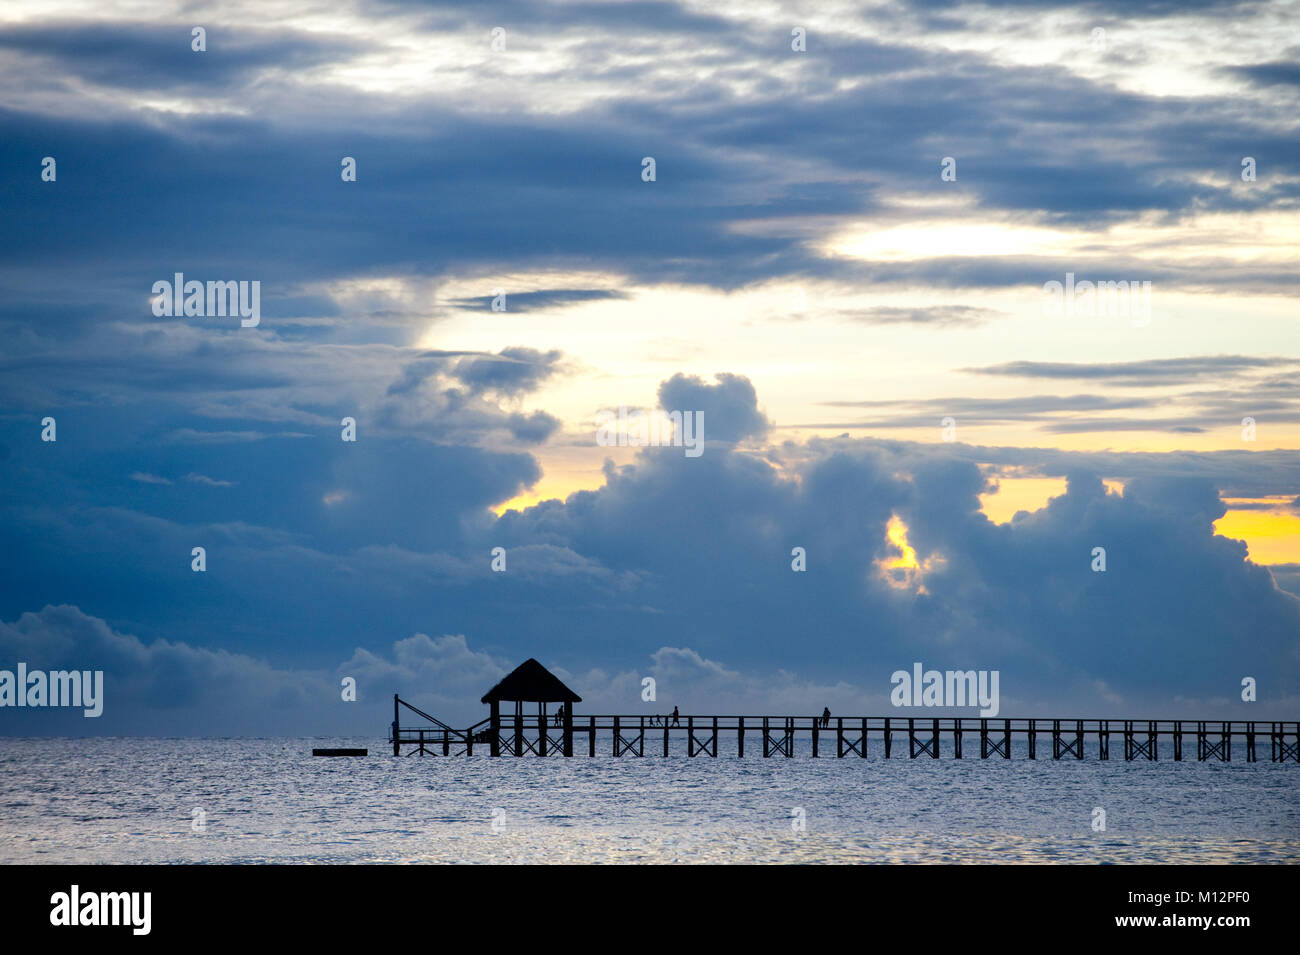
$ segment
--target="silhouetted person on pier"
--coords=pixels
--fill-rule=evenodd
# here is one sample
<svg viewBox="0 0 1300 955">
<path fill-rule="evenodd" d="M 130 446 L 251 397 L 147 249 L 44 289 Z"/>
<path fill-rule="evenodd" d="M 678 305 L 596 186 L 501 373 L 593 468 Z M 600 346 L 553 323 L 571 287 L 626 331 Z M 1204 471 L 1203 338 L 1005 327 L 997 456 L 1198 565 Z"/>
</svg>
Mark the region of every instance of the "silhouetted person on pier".
<svg viewBox="0 0 1300 955">
<path fill-rule="evenodd" d="M 672 719 L 673 725 L 678 726 L 680 725 L 680 720 L 678 707 L 674 705 L 674 709 L 672 715 Z"/>
<path fill-rule="evenodd" d="M 822 727 L 828 727 L 831 713 L 828 707 L 825 707 L 822 716 Z"/>
</svg>

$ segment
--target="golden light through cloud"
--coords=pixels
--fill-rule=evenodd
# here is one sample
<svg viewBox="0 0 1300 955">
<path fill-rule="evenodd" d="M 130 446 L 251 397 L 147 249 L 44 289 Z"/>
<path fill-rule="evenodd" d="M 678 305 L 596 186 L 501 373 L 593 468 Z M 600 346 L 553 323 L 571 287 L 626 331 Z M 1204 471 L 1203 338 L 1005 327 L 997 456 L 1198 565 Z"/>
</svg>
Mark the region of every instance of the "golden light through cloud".
<svg viewBox="0 0 1300 955">
<path fill-rule="evenodd" d="M 876 561 L 877 572 L 881 579 L 894 589 L 912 591 L 917 594 L 927 594 L 923 579 L 926 573 L 943 562 L 943 557 L 932 555 L 924 560 L 918 560 L 917 553 L 908 540 L 908 527 L 897 514 L 892 514 L 886 526 L 886 540 L 896 554 L 882 558 Z"/>
<path fill-rule="evenodd" d="M 993 523 L 1009 523 L 1018 511 L 1033 512 L 1045 506 L 1051 498 L 1065 495 L 1068 481 L 1063 477 L 1012 476 L 998 476 L 995 490 L 980 495 L 981 510 Z M 1123 494 L 1124 482 L 1112 479 L 1103 479 L 1103 484 L 1110 494 Z"/>
<path fill-rule="evenodd" d="M 1260 564 L 1300 564 L 1300 515 L 1291 505 L 1293 498 L 1289 498 L 1227 499 L 1228 512 L 1215 523 L 1215 532 L 1222 536 L 1246 541 L 1248 548 L 1249 559 Z M 1234 504 L 1252 506 L 1248 509 L 1241 507 L 1234 508 Z"/>
</svg>

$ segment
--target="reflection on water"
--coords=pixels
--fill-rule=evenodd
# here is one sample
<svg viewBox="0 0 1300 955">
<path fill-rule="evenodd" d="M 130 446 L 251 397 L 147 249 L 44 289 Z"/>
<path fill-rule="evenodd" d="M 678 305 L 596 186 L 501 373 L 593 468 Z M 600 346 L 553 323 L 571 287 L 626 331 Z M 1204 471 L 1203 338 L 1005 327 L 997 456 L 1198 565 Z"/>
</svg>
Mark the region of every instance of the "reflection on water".
<svg viewBox="0 0 1300 955">
<path fill-rule="evenodd" d="M 497 759 L 391 758 L 375 740 L 6 740 L 0 743 L 0 862 L 471 862 L 544 863 L 837 862 L 1286 862 L 1300 862 L 1300 764 L 1042 760 L 820 759 L 649 758 Z M 313 759 L 312 745 L 370 746 L 373 755 L 363 759 Z M 1097 807 L 1105 810 L 1105 831 L 1092 830 Z"/>
</svg>

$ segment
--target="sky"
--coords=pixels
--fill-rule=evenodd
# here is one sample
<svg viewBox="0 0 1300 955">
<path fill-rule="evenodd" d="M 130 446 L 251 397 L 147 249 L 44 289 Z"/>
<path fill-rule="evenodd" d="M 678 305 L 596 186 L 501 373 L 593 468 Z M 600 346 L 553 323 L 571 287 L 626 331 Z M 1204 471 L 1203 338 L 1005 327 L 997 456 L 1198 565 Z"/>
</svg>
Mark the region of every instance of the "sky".
<svg viewBox="0 0 1300 955">
<path fill-rule="evenodd" d="M 999 670 L 1003 715 L 1294 719 L 1300 710 L 1300 342 L 1295 303 L 1300 271 L 1300 7 L 1295 2 L 691 3 L 248 2 L 0 2 L 0 668 L 103 669 L 104 714 L 0 707 L 0 734 L 380 735 L 393 692 L 460 726 L 483 717 L 479 696 L 520 661 L 535 656 L 583 696 L 587 712 L 890 713 L 891 673 L 912 668 Z M 259 282 L 259 316 L 162 314 L 157 282 Z M 618 411 L 696 416 L 701 447 L 609 445 L 598 423 Z"/>
</svg>

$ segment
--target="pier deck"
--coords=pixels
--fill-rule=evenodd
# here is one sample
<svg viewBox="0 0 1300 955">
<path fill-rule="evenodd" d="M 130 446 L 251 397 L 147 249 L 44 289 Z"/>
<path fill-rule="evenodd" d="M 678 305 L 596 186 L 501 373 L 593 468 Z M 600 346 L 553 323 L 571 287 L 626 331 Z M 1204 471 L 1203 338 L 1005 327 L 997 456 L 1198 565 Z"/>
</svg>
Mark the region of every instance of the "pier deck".
<svg viewBox="0 0 1300 955">
<path fill-rule="evenodd" d="M 813 757 L 866 758 L 869 752 L 888 758 L 1012 758 L 1013 744 L 1029 759 L 1041 758 L 1155 760 L 1163 756 L 1174 760 L 1231 761 L 1234 749 L 1248 762 L 1258 761 L 1265 746 L 1272 762 L 1300 762 L 1300 721 L 1232 721 L 932 717 L 832 717 L 827 721 L 815 716 L 681 715 L 676 721 L 659 715 L 567 713 L 561 721 L 515 712 L 456 730 L 395 696 L 391 742 L 394 755 L 503 755 L 640 757 L 684 752 L 688 756 L 719 756 L 719 740 L 727 742 L 726 755 L 793 758 L 797 750 Z M 406 707 L 428 721 L 428 725 L 401 727 L 398 707 Z"/>
</svg>

